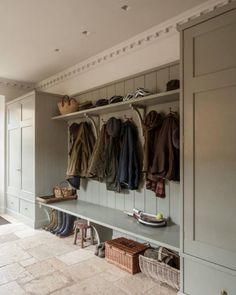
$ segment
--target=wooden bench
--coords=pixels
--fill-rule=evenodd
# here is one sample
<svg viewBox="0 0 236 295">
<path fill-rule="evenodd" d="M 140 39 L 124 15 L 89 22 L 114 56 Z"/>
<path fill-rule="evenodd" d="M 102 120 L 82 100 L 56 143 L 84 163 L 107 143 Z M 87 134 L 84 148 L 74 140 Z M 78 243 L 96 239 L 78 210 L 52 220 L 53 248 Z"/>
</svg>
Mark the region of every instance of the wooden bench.
<svg viewBox="0 0 236 295">
<path fill-rule="evenodd" d="M 168 225 L 167 227 L 159 228 L 154 228 L 150 227 L 140 224 L 133 218 L 126 215 L 123 211 L 87 202 L 80 200 L 73 200 L 58 203 L 46 204 L 40 203 L 40 205 L 46 207 L 51 208 L 70 214 L 80 218 L 88 220 L 89 224 L 93 225 L 96 231 L 98 236 L 100 236 L 100 242 L 104 241 L 108 238 L 102 234 L 102 231 L 97 225 L 107 228 L 111 230 L 115 230 L 125 234 L 126 235 L 132 236 L 144 241 L 161 246 L 163 246 L 175 251 L 179 252 L 180 234 L 179 226 L 175 224 Z"/>
</svg>

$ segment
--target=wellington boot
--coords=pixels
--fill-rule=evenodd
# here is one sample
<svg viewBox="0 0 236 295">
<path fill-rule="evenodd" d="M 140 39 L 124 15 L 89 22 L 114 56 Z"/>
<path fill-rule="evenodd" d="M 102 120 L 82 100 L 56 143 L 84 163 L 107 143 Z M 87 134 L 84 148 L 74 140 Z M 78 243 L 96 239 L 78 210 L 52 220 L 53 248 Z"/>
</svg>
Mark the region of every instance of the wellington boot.
<svg viewBox="0 0 236 295">
<path fill-rule="evenodd" d="M 74 223 L 76 218 L 75 216 L 68 214 L 67 213 L 66 220 L 66 224 L 64 229 L 61 233 L 60 231 L 59 237 L 63 238 L 73 234 Z"/>
<path fill-rule="evenodd" d="M 52 233 L 55 234 L 61 229 L 63 222 L 63 214 L 66 214 L 60 211 L 58 211 L 58 222 L 57 227 L 53 229 Z"/>
<path fill-rule="evenodd" d="M 63 231 L 64 231 L 66 225 L 67 215 L 69 215 L 63 212 L 62 219 L 61 227 L 54 233 L 57 235 L 58 235 Z"/>
<path fill-rule="evenodd" d="M 44 224 L 43 229 L 47 230 L 48 227 L 52 224 L 53 220 L 53 213 L 54 209 L 49 209 L 49 221 L 45 226 Z"/>
<path fill-rule="evenodd" d="M 57 228 L 59 220 L 59 211 L 56 211 L 56 217 L 54 225 L 50 228 L 50 232 L 54 233 L 52 232 Z"/>
<path fill-rule="evenodd" d="M 50 231 L 53 227 L 54 229 L 54 227 L 56 223 L 57 215 L 57 211 L 55 210 L 53 210 L 52 219 L 52 221 L 49 225 L 49 227 L 48 225 L 46 230 Z"/>
</svg>

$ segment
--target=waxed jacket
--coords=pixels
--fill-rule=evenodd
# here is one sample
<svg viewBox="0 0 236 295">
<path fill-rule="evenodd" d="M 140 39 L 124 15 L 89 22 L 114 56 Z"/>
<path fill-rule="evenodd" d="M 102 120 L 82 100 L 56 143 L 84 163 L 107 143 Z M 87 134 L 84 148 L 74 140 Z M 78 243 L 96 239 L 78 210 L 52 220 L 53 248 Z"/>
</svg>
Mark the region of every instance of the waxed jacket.
<svg viewBox="0 0 236 295">
<path fill-rule="evenodd" d="M 74 177 L 72 176 L 87 177 L 87 172 L 89 160 L 92 154 L 93 148 L 95 143 L 95 139 L 93 131 L 91 125 L 86 122 L 83 122 L 79 124 L 75 123 L 71 125 L 70 132 L 70 141 L 71 147 L 69 153 L 69 159 L 67 171 L 67 178 Z"/>
<path fill-rule="evenodd" d="M 129 121 L 123 123 L 121 135 L 121 148 L 119 161 L 118 174 L 118 181 L 121 187 L 122 188 L 127 189 L 134 190 L 138 189 L 141 173 L 141 169 L 138 146 L 138 134 L 137 129 L 133 122 Z"/>
<path fill-rule="evenodd" d="M 104 124 L 101 129 L 95 144 L 95 146 L 89 162 L 88 173 L 88 177 L 92 177 L 101 181 L 105 178 L 106 174 L 105 175 L 106 165 L 106 148 L 108 144 L 108 141 L 109 137 L 106 130 L 106 124 Z"/>
</svg>

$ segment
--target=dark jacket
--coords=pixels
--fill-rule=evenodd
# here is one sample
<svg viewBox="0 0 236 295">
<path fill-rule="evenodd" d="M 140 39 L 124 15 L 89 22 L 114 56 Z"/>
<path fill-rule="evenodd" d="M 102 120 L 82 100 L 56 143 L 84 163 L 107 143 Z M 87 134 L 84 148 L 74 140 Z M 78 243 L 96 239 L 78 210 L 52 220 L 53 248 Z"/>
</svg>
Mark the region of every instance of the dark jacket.
<svg viewBox="0 0 236 295">
<path fill-rule="evenodd" d="M 151 111 L 147 114 L 143 123 L 144 144 L 143 153 L 143 171 L 147 173 L 150 172 L 153 160 L 155 148 L 157 143 L 158 136 L 162 125 L 163 119 L 161 115 L 162 114 L 160 114 L 153 110 L 154 111 Z"/>
<path fill-rule="evenodd" d="M 107 122 L 107 133 L 109 136 L 108 144 L 107 145 L 105 154 L 106 158 L 105 163 L 105 173 L 106 177 L 105 178 L 107 190 L 115 191 L 116 192 L 120 192 L 120 186 L 118 180 L 117 174 L 119 162 L 120 148 L 120 135 L 122 123 L 120 119 L 117 119 L 113 117 L 111 117 Z"/>
<path fill-rule="evenodd" d="M 130 121 L 127 121 L 123 124 L 121 136 L 122 140 L 121 147 L 119 162 L 118 175 L 118 180 L 120 184 L 121 188 L 129 189 L 134 190 L 138 189 L 140 178 L 141 173 L 139 156 L 138 143 L 138 134 L 136 126 Z"/>
<path fill-rule="evenodd" d="M 179 121 L 175 115 L 171 113 L 164 119 L 161 129 L 159 133 L 157 143 L 155 149 L 154 157 L 151 169 L 151 174 L 158 177 L 165 178 L 169 180 L 179 180 Z"/>
</svg>

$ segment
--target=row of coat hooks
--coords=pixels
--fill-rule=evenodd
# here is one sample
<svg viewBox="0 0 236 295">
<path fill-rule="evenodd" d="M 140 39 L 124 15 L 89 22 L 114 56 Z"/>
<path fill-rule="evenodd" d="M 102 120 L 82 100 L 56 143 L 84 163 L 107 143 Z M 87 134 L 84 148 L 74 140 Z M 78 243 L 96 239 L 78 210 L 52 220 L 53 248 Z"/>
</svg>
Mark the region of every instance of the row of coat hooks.
<svg viewBox="0 0 236 295">
<path fill-rule="evenodd" d="M 133 121 L 133 118 L 132 117 L 128 117 L 125 113 L 123 117 L 124 117 L 124 120 L 131 121 Z M 108 122 L 102 118 L 101 119 L 102 123 L 105 124 Z"/>
<path fill-rule="evenodd" d="M 135 111 L 135 113 L 138 115 L 139 123 L 142 130 L 143 118 L 145 114 L 145 109 L 143 115 L 140 112 L 140 107 L 135 107 L 132 105 L 130 105 L 130 108 Z M 95 135 L 97 138 L 97 134 L 98 132 L 97 127 L 93 117 L 94 117 L 87 114 L 84 114 L 84 117 L 90 121 L 92 123 L 94 131 L 95 131 Z M 123 116 L 124 120 L 129 121 L 133 121 L 133 118 L 124 114 Z M 169 113 L 172 114 L 177 114 L 177 112 L 173 111 L 171 107 L 169 109 Z M 101 117 L 101 121 L 104 125 L 105 124 L 108 122 L 102 118 Z"/>
</svg>

